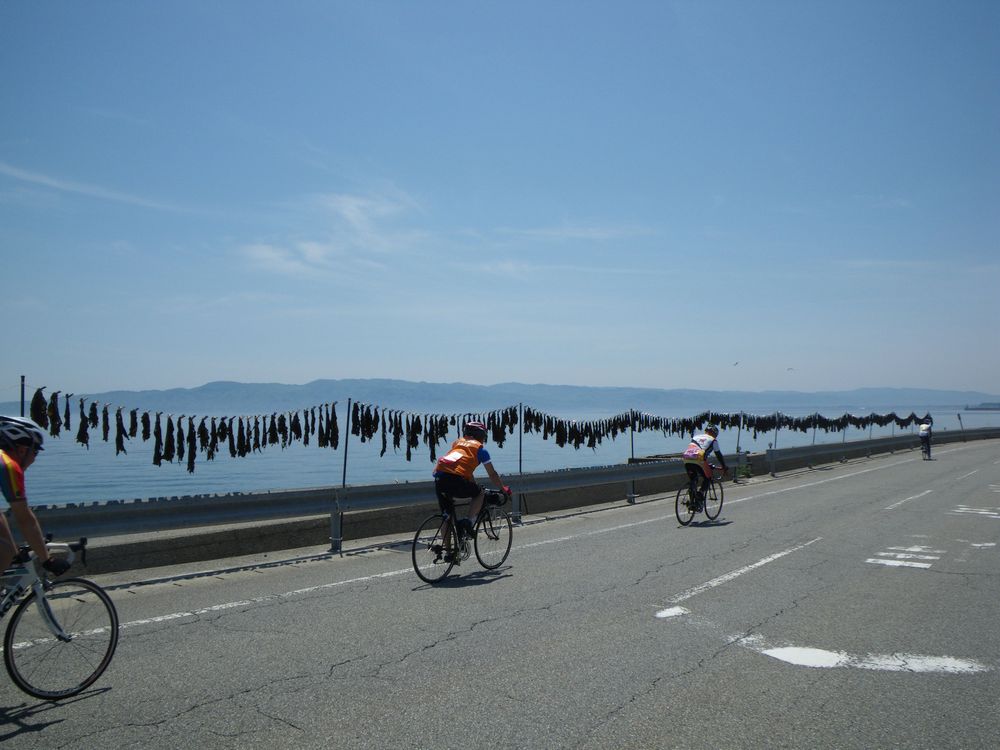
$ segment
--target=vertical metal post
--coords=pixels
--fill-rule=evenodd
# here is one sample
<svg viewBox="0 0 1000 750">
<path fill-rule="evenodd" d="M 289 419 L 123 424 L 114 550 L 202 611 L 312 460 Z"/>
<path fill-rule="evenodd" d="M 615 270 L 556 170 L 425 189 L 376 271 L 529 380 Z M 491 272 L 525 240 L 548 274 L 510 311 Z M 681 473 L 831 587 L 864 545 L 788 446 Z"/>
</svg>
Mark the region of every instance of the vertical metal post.
<svg viewBox="0 0 1000 750">
<path fill-rule="evenodd" d="M 966 439 L 964 431 L 964 423 L 963 425 L 961 414 L 957 414 L 958 419 L 962 433 L 963 442 L 966 442 Z"/>
<path fill-rule="evenodd" d="M 20 379 L 20 416 L 24 418 L 25 412 L 25 376 L 21 374 Z"/>
<path fill-rule="evenodd" d="M 523 402 L 519 404 L 519 474 L 523 474 Z"/>
<path fill-rule="evenodd" d="M 331 510 L 331 551 L 337 553 L 342 552 L 343 522 L 343 512 L 341 507 L 339 494 L 335 489 L 334 504 Z M 348 398 L 346 426 L 344 440 L 344 451 L 342 481 L 342 489 L 346 487 L 346 479 L 348 446 L 351 429 L 352 400 Z"/>
<path fill-rule="evenodd" d="M 523 402 L 520 402 L 518 407 L 519 413 L 519 457 L 518 461 L 519 471 L 519 476 L 523 476 L 523 437 L 524 431 Z M 522 521 L 522 492 L 515 492 L 513 499 L 513 506 L 512 511 L 513 521 L 520 525 Z"/>
<path fill-rule="evenodd" d="M 634 410 L 630 410 L 630 437 L 631 455 L 632 463 L 634 463 L 635 456 L 634 445 L 634 431 L 636 419 L 636 414 Z M 636 496 L 635 479 L 630 481 L 630 490 L 627 495 L 627 502 L 630 504 L 635 504 Z"/>
<path fill-rule="evenodd" d="M 813 433 L 812 444 L 815 445 L 817 426 L 817 414 L 813 414 Z"/>
<path fill-rule="evenodd" d="M 737 483 L 739 477 L 740 469 L 745 465 L 744 462 L 743 456 L 740 449 L 740 442 L 744 419 L 744 414 L 741 410 L 740 417 L 740 421 L 738 429 L 738 433 L 736 450 L 737 458 L 737 469 L 733 474 L 733 484 Z"/>
<path fill-rule="evenodd" d="M 349 397 L 347 405 L 346 427 L 344 443 L 343 471 L 342 476 L 342 487 L 346 487 L 346 479 L 347 463 L 349 438 L 351 433 L 352 407 L 352 401 Z"/>
<path fill-rule="evenodd" d="M 778 440 L 777 440 L 780 429 L 780 412 L 775 412 L 775 423 L 776 421 L 774 441 L 773 445 L 775 450 L 777 449 Z"/>
</svg>

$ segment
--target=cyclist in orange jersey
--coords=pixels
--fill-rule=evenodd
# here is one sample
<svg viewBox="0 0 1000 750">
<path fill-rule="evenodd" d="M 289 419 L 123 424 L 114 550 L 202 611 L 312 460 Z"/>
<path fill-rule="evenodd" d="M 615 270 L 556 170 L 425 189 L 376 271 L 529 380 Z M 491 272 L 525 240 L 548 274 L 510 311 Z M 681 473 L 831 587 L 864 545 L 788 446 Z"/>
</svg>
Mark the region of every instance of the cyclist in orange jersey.
<svg viewBox="0 0 1000 750">
<path fill-rule="evenodd" d="M 457 527 L 468 536 L 474 535 L 474 524 L 484 500 L 484 489 L 474 481 L 474 471 L 479 465 L 483 465 L 494 485 L 509 496 L 510 488 L 504 485 L 502 479 L 493 466 L 489 453 L 483 446 L 487 438 L 486 426 L 482 422 L 470 421 L 463 426 L 463 437 L 453 443 L 450 450 L 438 460 L 434 471 L 435 489 L 441 510 L 454 517 L 454 499 L 472 498 L 467 518 L 457 521 Z"/>
</svg>

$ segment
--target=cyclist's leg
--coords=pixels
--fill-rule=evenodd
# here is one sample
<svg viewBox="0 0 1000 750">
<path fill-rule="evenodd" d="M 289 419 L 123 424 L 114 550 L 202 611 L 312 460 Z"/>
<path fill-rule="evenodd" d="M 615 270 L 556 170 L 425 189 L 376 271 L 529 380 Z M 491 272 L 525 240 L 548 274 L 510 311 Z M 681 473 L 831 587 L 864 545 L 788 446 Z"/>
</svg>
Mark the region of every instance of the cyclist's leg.
<svg viewBox="0 0 1000 750">
<path fill-rule="evenodd" d="M 712 470 L 710 464 L 706 461 L 701 464 L 701 469 L 703 474 L 700 491 L 701 493 L 701 499 L 704 500 L 705 495 L 712 480 Z"/>
<path fill-rule="evenodd" d="M 435 491 L 441 512 L 447 517 L 442 536 L 442 541 L 445 552 L 452 548 L 452 539 L 451 541 L 452 530 L 455 520 L 455 510 L 454 501 L 451 495 L 446 488 L 448 484 L 447 480 L 442 478 L 435 478 Z"/>
<path fill-rule="evenodd" d="M 0 571 L 5 570 L 11 563 L 17 554 L 17 546 L 4 514 L 0 513 Z"/>
<path fill-rule="evenodd" d="M 689 479 L 688 484 L 688 489 L 693 496 L 697 491 L 698 483 L 701 473 L 698 464 L 694 463 L 685 462 L 684 466 Z"/>
</svg>

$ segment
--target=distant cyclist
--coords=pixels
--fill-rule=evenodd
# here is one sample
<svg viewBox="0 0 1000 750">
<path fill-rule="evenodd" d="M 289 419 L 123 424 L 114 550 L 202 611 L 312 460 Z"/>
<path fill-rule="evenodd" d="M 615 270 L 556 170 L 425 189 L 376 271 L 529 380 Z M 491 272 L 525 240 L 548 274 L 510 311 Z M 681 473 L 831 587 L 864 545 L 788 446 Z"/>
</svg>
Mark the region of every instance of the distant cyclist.
<svg viewBox="0 0 1000 750">
<path fill-rule="evenodd" d="M 454 499 L 472 498 L 468 517 L 457 522 L 458 528 L 467 536 L 474 536 L 474 524 L 484 500 L 484 489 L 475 482 L 473 476 L 475 469 L 482 463 L 496 488 L 509 495 L 510 491 L 494 468 L 489 454 L 483 446 L 487 438 L 486 426 L 482 422 L 470 421 L 463 426 L 463 437 L 455 441 L 448 452 L 438 460 L 434 473 L 435 489 L 441 510 L 454 517 Z"/>
<path fill-rule="evenodd" d="M 920 423 L 918 432 L 925 460 L 930 460 L 931 456 L 931 444 L 933 420 L 929 415 Z"/>
<path fill-rule="evenodd" d="M 64 559 L 49 556 L 41 528 L 35 515 L 28 505 L 25 489 L 24 473 L 43 449 L 44 433 L 40 427 L 31 420 L 15 417 L 0 416 L 0 489 L 24 538 L 44 568 L 57 576 L 66 572 L 71 565 Z M 4 514 L 0 513 L 0 571 L 7 569 L 17 554 L 18 548 Z"/>
<path fill-rule="evenodd" d="M 709 454 L 714 452 L 717 457 L 724 472 L 728 476 L 728 468 L 717 440 L 719 430 L 714 424 L 706 428 L 705 433 L 693 436 L 691 442 L 683 454 L 683 460 L 689 479 L 689 488 L 698 498 L 699 507 L 703 506 L 705 495 L 712 479 L 712 467 L 708 461 Z M 701 478 L 701 484 L 699 490 L 698 483 Z"/>
</svg>

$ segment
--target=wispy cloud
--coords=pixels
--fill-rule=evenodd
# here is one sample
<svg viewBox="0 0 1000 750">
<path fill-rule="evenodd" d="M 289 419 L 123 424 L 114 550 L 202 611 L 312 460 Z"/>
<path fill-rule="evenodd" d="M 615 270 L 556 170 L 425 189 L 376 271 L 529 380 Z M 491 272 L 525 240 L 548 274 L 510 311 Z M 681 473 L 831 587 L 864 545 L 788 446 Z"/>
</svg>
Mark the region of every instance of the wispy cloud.
<svg viewBox="0 0 1000 750">
<path fill-rule="evenodd" d="M 664 275 L 664 271 L 643 266 L 607 266 L 576 264 L 545 264 L 511 260 L 495 260 L 481 263 L 463 264 L 456 264 L 457 267 L 467 272 L 493 274 L 515 278 L 542 279 L 568 274 L 584 274 L 606 276 L 649 276 Z"/>
<path fill-rule="evenodd" d="M 109 189 L 100 186 L 72 181 L 54 177 L 16 167 L 0 160 L 0 174 L 28 183 L 50 188 L 61 192 L 82 195 L 95 199 L 129 204 L 157 210 L 172 211 L 181 211 L 182 209 L 175 205 Z"/>
<path fill-rule="evenodd" d="M 427 237 L 426 233 L 412 229 L 397 227 L 396 220 L 419 211 L 417 203 L 403 192 L 392 191 L 378 195 L 356 195 L 336 193 L 309 196 L 284 207 L 297 214 L 306 214 L 308 223 L 313 225 L 314 239 L 250 243 L 239 248 L 241 253 L 256 269 L 271 273 L 302 278 L 333 273 L 358 275 L 369 271 L 384 271 L 388 266 L 388 258 L 411 249 Z"/>
<path fill-rule="evenodd" d="M 644 227 L 581 225 L 572 225 L 567 224 L 549 227 L 519 228 L 503 227 L 497 230 L 500 234 L 540 240 L 557 241 L 587 241 L 600 242 L 654 234 L 653 230 Z"/>
</svg>

